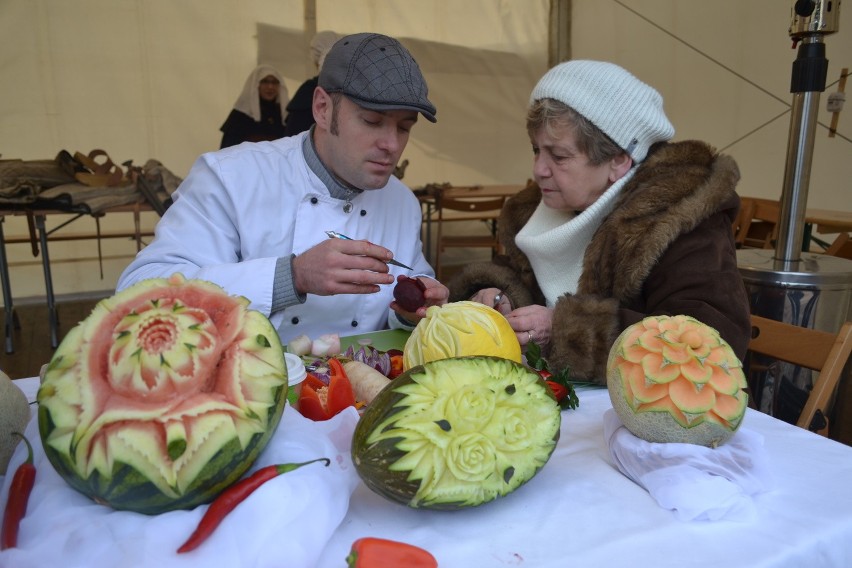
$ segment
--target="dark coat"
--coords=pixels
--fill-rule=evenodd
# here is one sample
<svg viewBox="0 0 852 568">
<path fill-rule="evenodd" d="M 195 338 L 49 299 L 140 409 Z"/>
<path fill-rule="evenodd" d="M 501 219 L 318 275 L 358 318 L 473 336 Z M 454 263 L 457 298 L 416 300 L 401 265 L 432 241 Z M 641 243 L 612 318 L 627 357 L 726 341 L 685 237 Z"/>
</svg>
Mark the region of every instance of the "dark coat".
<svg viewBox="0 0 852 568">
<path fill-rule="evenodd" d="M 236 145 L 246 141 L 255 142 L 260 141 L 275 140 L 285 136 L 285 128 L 281 114 L 281 109 L 278 102 L 261 100 L 260 104 L 261 112 L 261 121 L 256 121 L 250 116 L 233 108 L 226 120 L 220 128 L 223 134 L 219 149 Z"/>
<path fill-rule="evenodd" d="M 577 293 L 559 296 L 554 309 L 548 359 L 553 369 L 570 368 L 573 379 L 605 383 L 607 357 L 616 338 L 626 327 L 650 315 L 689 315 L 717 329 L 742 360 L 750 337 L 750 310 L 745 288 L 738 270 L 732 226 L 740 205 L 735 189 L 740 173 L 734 160 L 699 141 L 657 144 L 619 194 L 614 209 L 597 230 L 586 251 Z M 451 302 L 470 298 L 477 290 L 489 287 L 501 288 L 516 307 L 546 303 L 527 258 L 513 240 L 535 210 L 542 194 L 533 183 L 508 201 L 498 221 L 499 238 L 506 252 L 489 263 L 471 264 L 449 283 Z"/>
<path fill-rule="evenodd" d="M 285 136 L 292 136 L 309 129 L 315 122 L 312 112 L 313 93 L 318 85 L 318 76 L 307 80 L 301 85 L 287 105 L 286 109 L 287 115 L 285 122 Z"/>
</svg>

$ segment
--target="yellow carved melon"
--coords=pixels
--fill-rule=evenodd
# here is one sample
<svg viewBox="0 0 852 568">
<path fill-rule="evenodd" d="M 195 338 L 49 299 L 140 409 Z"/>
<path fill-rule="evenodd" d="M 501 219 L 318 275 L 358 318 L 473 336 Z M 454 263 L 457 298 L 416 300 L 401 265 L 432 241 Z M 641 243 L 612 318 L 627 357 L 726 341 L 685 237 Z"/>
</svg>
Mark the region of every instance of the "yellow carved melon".
<svg viewBox="0 0 852 568">
<path fill-rule="evenodd" d="M 627 429 L 639 438 L 652 442 L 683 442 L 715 447 L 729 440 L 741 424 L 747 405 L 746 382 L 739 359 L 715 329 L 689 316 L 651 316 L 625 329 L 615 342 L 609 354 L 607 373 L 608 388 L 614 409 Z"/>
<path fill-rule="evenodd" d="M 469 301 L 461 301 L 428 308 L 426 317 L 420 321 L 405 344 L 403 352 L 403 366 L 406 370 L 431 361 L 464 356 L 495 356 L 521 363 L 521 349 L 515 333 L 504 316 L 494 309 L 481 303 Z"/>
</svg>

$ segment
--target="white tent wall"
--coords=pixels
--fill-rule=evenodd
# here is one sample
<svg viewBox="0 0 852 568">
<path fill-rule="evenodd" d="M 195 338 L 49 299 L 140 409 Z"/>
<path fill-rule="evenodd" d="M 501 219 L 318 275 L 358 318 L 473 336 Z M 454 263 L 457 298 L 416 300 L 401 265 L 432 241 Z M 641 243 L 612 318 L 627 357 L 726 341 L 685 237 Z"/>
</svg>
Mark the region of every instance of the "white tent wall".
<svg viewBox="0 0 852 568">
<path fill-rule="evenodd" d="M 73 152 L 104 148 L 115 161 L 158 159 L 178 175 L 185 176 L 198 154 L 218 148 L 221 126 L 251 69 L 261 61 L 280 67 L 291 95 L 308 73 L 305 1 L 316 8 L 316 28 L 348 33 L 369 30 L 397 36 L 413 51 L 429 81 L 430 96 L 438 108 L 438 124 L 418 123 L 403 158 L 410 161 L 403 180 L 413 187 L 433 182 L 460 184 L 523 183 L 530 176 L 531 154 L 523 123 L 528 93 L 547 65 L 550 0 L 0 0 L 0 155 L 5 159 L 46 159 L 63 149 Z M 768 0 L 572 0 L 571 56 L 618 62 L 660 90 L 679 139 L 702 138 L 736 158 L 742 171 L 741 194 L 778 198 L 782 188 L 789 123 L 791 65 L 795 58 L 788 35 L 791 3 Z M 103 241 L 103 278 L 93 241 L 51 243 L 55 293 L 74 294 L 111 289 L 136 250 L 132 241 Z M 836 138 L 827 138 L 825 128 L 817 128 L 809 206 L 850 210 L 848 183 L 852 176 L 852 116 L 842 116 Z M 44 295 L 41 263 L 24 244 L 7 246 L 14 298 Z M 852 15 L 842 11 L 838 33 L 826 37 L 830 85 L 852 61 Z M 27 235 L 25 220 L 7 216 L 3 228 L 7 236 Z M 104 230 L 127 227 L 127 215 L 109 215 L 101 221 Z M 92 231 L 93 220 L 84 217 L 62 231 Z M 828 88 L 821 105 L 820 122 L 828 124 L 824 100 L 835 87 Z M 151 228 L 158 218 L 152 213 L 144 215 L 144 227 Z M 63 218 L 49 217 L 51 227 Z"/>
<path fill-rule="evenodd" d="M 140 165 L 150 158 L 158 159 L 178 175 L 184 177 L 199 154 L 219 148 L 221 126 L 253 66 L 263 61 L 280 68 L 291 95 L 307 76 L 309 35 L 303 33 L 305 10 L 301 0 L 0 0 L 0 155 L 5 159 L 51 159 L 61 148 L 73 152 L 104 148 L 117 163 L 130 159 Z M 429 79 L 430 96 L 439 110 L 437 124 L 420 121 L 402 158 L 410 160 L 404 179 L 411 187 L 432 182 L 462 184 L 523 183 L 529 171 L 529 151 L 522 114 L 532 83 L 546 70 L 548 0 L 343 0 L 316 0 L 316 28 L 348 33 L 369 30 L 397 36 L 411 49 Z M 74 294 L 111 289 L 135 252 L 134 242 L 107 240 L 103 242 L 103 278 L 93 241 L 59 242 L 50 245 L 55 293 Z M 14 297 L 44 295 L 41 259 L 32 256 L 28 245 L 7 246 Z M 3 227 L 7 236 L 26 236 L 26 221 L 8 216 Z M 108 215 L 101 221 L 104 231 L 127 226 L 129 215 Z M 85 218 L 62 230 L 92 232 L 93 220 Z M 152 228 L 158 217 L 144 214 L 144 228 Z M 64 219 L 51 215 L 48 229 Z"/>
</svg>

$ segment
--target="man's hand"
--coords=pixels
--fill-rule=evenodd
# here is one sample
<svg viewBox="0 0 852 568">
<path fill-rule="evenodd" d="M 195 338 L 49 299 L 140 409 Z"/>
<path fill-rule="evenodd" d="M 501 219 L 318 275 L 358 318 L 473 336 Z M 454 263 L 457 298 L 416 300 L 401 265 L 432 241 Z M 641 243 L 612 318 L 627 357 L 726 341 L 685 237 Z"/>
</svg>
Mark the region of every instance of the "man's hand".
<svg viewBox="0 0 852 568">
<path fill-rule="evenodd" d="M 409 312 L 402 309 L 396 301 L 392 302 L 390 306 L 395 312 L 405 319 L 415 324 L 426 316 L 427 308 L 431 306 L 439 306 L 447 303 L 449 296 L 449 292 L 448 288 L 435 279 L 420 276 L 416 278 L 425 285 L 426 289 L 424 292 L 425 304 L 414 312 Z M 402 280 L 406 276 L 400 275 L 397 279 Z"/>
<path fill-rule="evenodd" d="M 292 267 L 296 289 L 301 295 L 309 293 L 323 296 L 339 294 L 367 294 L 379 292 L 381 285 L 393 284 L 395 278 L 389 273 L 385 261 L 393 258 L 393 254 L 390 250 L 363 240 L 330 239 L 321 242 L 293 259 Z"/>
</svg>

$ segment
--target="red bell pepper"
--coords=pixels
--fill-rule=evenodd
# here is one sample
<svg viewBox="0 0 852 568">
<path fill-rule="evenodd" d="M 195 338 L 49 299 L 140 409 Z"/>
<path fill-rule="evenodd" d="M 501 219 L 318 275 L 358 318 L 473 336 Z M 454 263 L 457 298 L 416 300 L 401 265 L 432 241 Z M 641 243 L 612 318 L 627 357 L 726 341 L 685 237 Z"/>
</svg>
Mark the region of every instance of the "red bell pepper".
<svg viewBox="0 0 852 568">
<path fill-rule="evenodd" d="M 403 567 L 408 568 L 437 568 L 438 564 L 434 556 L 426 550 L 410 544 L 391 540 L 369 537 L 357 539 L 353 544 L 350 553 L 346 558 L 349 568 Z"/>
<path fill-rule="evenodd" d="M 332 358 L 328 360 L 330 370 L 329 377 L 329 384 L 325 385 L 322 381 L 309 373 L 302 384 L 298 407 L 302 415 L 314 421 L 323 421 L 331 418 L 346 408 L 355 405 L 355 398 L 352 386 L 339 360 Z"/>
</svg>

